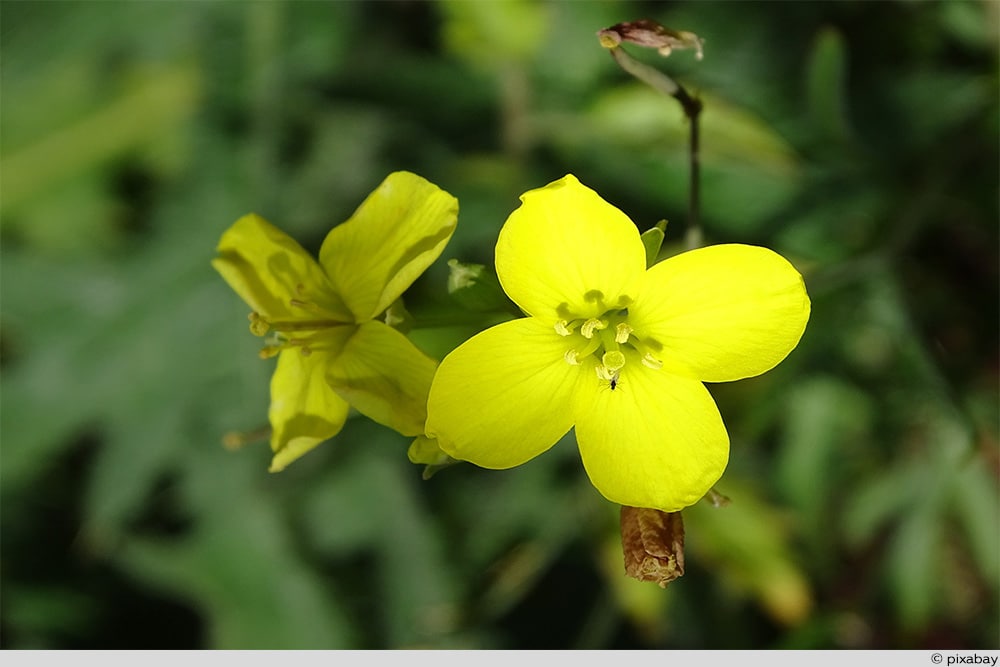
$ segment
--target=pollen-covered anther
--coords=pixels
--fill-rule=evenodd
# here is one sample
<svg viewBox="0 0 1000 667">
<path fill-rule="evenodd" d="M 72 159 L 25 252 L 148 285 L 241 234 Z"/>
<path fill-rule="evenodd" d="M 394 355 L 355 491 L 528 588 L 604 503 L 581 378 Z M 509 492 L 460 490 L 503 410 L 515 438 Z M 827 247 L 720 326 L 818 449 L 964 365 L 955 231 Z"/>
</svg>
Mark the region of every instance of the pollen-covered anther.
<svg viewBox="0 0 1000 667">
<path fill-rule="evenodd" d="M 613 380 L 617 382 L 620 374 L 620 370 L 614 370 L 610 369 L 603 364 L 597 364 L 595 367 L 595 371 L 599 379 L 606 382 L 610 382 Z"/>
<path fill-rule="evenodd" d="M 248 316 L 250 323 L 250 331 L 257 336 L 263 336 L 267 334 L 271 327 L 270 323 L 262 317 L 256 312 L 251 312 Z"/>
<path fill-rule="evenodd" d="M 654 370 L 658 370 L 663 367 L 663 362 L 648 352 L 642 356 L 641 363 L 645 366 Z"/>
<path fill-rule="evenodd" d="M 574 349 L 569 349 L 564 353 L 564 358 L 567 363 L 571 365 L 578 365 L 580 364 L 578 351 Z"/>
<path fill-rule="evenodd" d="M 615 331 L 615 342 L 622 344 L 627 343 L 630 335 L 634 330 L 630 325 L 625 322 L 621 322 L 617 324 Z"/>
<path fill-rule="evenodd" d="M 569 327 L 569 323 L 565 320 L 560 320 L 553 326 L 557 334 L 564 337 L 568 336 L 572 334 L 572 332 Z"/>
<path fill-rule="evenodd" d="M 594 318 L 590 318 L 583 323 L 580 330 L 581 334 L 586 338 L 589 339 L 593 338 L 595 332 L 607 328 L 608 324 L 607 321 Z"/>
<path fill-rule="evenodd" d="M 265 360 L 273 357 L 280 353 L 281 350 L 283 349 L 281 345 L 267 345 L 259 350 L 258 355 L 260 359 Z"/>
</svg>

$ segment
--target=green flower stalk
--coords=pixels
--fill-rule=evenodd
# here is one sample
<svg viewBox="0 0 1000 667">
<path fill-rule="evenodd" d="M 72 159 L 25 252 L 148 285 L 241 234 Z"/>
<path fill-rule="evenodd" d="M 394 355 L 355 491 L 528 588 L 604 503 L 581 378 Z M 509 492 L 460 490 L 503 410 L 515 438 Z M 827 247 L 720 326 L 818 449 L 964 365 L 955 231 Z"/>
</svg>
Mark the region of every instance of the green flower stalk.
<svg viewBox="0 0 1000 667">
<path fill-rule="evenodd" d="M 703 382 L 725 382 L 758 375 L 776 366 L 798 344 L 811 310 L 802 277 L 787 260 L 765 248 L 737 244 L 712 246 L 686 252 L 646 268 L 646 253 L 637 228 L 627 216 L 569 175 L 545 187 L 525 193 L 501 230 L 495 255 L 497 273 L 504 291 L 528 316 L 500 324 L 470 338 L 443 359 L 430 389 L 426 432 L 448 456 L 494 470 L 513 467 L 541 454 L 574 427 L 583 464 L 594 486 L 609 500 L 619 505 L 675 512 L 700 500 L 721 476 L 728 462 L 729 438 L 717 408 Z"/>
<path fill-rule="evenodd" d="M 436 260 L 451 237 L 457 222 L 458 202 L 453 196 L 413 173 L 396 171 L 369 195 L 348 221 L 330 230 L 315 260 L 292 238 L 256 214 L 243 216 L 222 235 L 213 267 L 251 308 L 250 331 L 267 339 L 261 357 L 279 357 L 271 383 L 269 419 L 271 425 L 272 473 L 280 470 L 341 430 L 352 406 L 366 416 L 407 436 L 422 434 L 426 417 L 426 399 L 437 363 L 417 349 L 407 337 L 378 318 Z"/>
</svg>

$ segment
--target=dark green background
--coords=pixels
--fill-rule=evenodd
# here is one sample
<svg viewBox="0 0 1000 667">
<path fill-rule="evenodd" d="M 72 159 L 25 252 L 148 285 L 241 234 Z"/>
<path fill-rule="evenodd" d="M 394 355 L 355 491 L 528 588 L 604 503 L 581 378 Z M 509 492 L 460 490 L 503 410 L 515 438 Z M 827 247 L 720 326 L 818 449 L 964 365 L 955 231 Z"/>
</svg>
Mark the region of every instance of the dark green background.
<svg viewBox="0 0 1000 667">
<path fill-rule="evenodd" d="M 2 442 L 2 573 L 0 643 L 4 648 L 998 648 L 998 169 L 997 2 L 477 2 L 5 2 L 1 4 Z M 406 457 L 407 440 L 362 418 L 280 475 L 267 474 L 269 451 L 262 443 L 232 453 L 219 444 L 224 432 L 257 428 L 265 421 L 271 363 L 258 361 L 244 306 L 208 265 L 219 236 L 239 215 L 256 210 L 313 250 L 391 170 L 414 170 L 460 198 L 459 228 L 443 256 L 406 296 L 415 315 L 467 316 L 444 292 L 448 258 L 491 264 L 496 234 L 521 193 L 572 172 L 646 228 L 667 217 L 666 254 L 680 251 L 687 203 L 686 126 L 678 105 L 628 78 L 597 43 L 596 30 L 645 16 L 704 37 L 706 57 L 631 52 L 675 76 L 703 99 L 703 218 L 706 241 L 760 243 L 783 253 L 803 272 L 814 304 L 804 340 L 781 366 L 760 378 L 711 387 L 732 436 L 731 463 L 718 488 L 733 504 L 686 509 L 687 573 L 665 592 L 623 576 L 615 508 L 589 486 L 571 437 L 517 470 L 494 472 L 457 465 L 425 481 Z M 475 328 L 415 331 L 415 341 L 440 357 Z"/>
</svg>

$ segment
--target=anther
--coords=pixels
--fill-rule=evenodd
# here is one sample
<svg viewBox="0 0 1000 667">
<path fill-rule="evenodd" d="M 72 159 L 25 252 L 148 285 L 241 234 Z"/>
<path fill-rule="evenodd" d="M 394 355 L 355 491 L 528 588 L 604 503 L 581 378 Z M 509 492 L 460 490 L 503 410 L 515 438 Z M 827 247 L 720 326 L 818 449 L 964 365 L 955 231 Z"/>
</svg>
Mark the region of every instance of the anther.
<svg viewBox="0 0 1000 667">
<path fill-rule="evenodd" d="M 591 318 L 584 322 L 581 328 L 581 333 L 585 338 L 589 339 L 593 338 L 595 331 L 604 330 L 607 326 L 607 321 L 601 320 L 595 318 Z"/>
<path fill-rule="evenodd" d="M 250 323 L 250 329 L 253 334 L 257 336 L 264 336 L 270 329 L 270 324 L 256 312 L 252 312 L 248 316 Z"/>
<path fill-rule="evenodd" d="M 277 355 L 281 350 L 283 346 L 277 345 L 267 345 L 259 351 L 258 355 L 262 360 L 271 358 Z"/>
<path fill-rule="evenodd" d="M 618 371 L 612 371 L 602 364 L 595 365 L 595 371 L 599 379 L 605 381 L 609 381 L 613 378 L 617 378 L 619 374 Z"/>
<path fill-rule="evenodd" d="M 662 361 L 653 356 L 649 353 L 646 353 L 642 358 L 641 363 L 647 367 L 655 370 L 659 370 L 663 365 Z"/>
<path fill-rule="evenodd" d="M 616 326 L 615 335 L 615 341 L 620 344 L 624 344 L 628 342 L 630 334 L 635 330 L 625 322 L 621 322 Z"/>
<path fill-rule="evenodd" d="M 573 349 L 569 349 L 564 353 L 564 358 L 567 363 L 571 365 L 579 365 L 580 363 L 577 350 Z"/>
</svg>

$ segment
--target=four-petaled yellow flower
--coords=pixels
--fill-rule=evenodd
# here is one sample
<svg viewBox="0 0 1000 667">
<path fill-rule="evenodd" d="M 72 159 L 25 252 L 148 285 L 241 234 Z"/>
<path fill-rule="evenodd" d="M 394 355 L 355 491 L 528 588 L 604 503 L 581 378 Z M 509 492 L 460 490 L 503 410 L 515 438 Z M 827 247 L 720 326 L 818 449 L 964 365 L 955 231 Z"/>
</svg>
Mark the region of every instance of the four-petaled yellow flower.
<svg viewBox="0 0 1000 667">
<path fill-rule="evenodd" d="M 729 438 L 716 406 L 703 382 L 731 381 L 758 375 L 774 367 L 797 345 L 809 318 L 810 304 L 801 276 L 785 259 L 768 249 L 746 245 L 719 245 L 686 252 L 646 268 L 645 252 L 637 228 L 626 215 L 570 175 L 545 187 L 525 193 L 501 230 L 495 253 L 497 274 L 507 295 L 529 316 L 489 328 L 457 347 L 440 364 L 429 394 L 427 432 L 449 456 L 492 469 L 512 468 L 546 451 L 573 427 L 584 466 L 594 486 L 615 504 L 677 511 L 698 501 L 721 476 L 728 462 Z"/>
<path fill-rule="evenodd" d="M 254 213 L 243 217 L 223 234 L 213 266 L 252 309 L 251 331 L 268 338 L 262 357 L 279 356 L 271 384 L 272 471 L 278 471 L 342 429 L 351 406 L 373 420 L 407 435 L 422 434 L 426 415 L 426 400 L 436 363 L 421 352 L 402 333 L 375 318 L 384 312 L 440 254 L 456 227 L 458 203 L 454 197 L 413 173 L 397 172 L 388 176 L 346 222 L 332 229 L 320 249 L 318 262 L 290 237 Z"/>
</svg>

